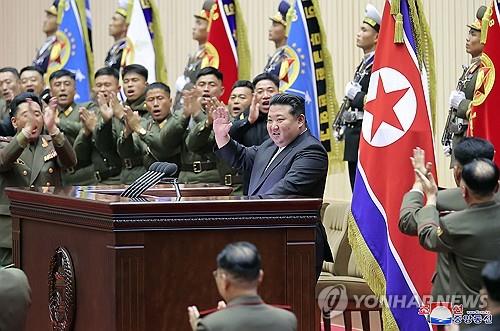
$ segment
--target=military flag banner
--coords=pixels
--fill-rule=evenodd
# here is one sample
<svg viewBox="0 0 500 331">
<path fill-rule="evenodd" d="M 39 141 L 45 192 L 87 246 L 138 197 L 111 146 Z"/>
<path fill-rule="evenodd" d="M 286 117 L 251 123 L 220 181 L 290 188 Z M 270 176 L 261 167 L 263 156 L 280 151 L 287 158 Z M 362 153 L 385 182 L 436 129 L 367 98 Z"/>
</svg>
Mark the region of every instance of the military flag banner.
<svg viewBox="0 0 500 331">
<path fill-rule="evenodd" d="M 330 54 L 326 46 L 326 38 L 320 15 L 320 8 L 317 0 L 296 0 L 290 8 L 287 14 L 288 39 L 287 45 L 284 49 L 284 59 L 281 63 L 279 72 L 280 86 L 280 91 L 301 95 L 306 101 L 306 117 L 309 129 L 314 136 L 320 140 L 327 151 L 329 156 L 330 169 L 344 167 L 340 155 L 339 144 L 333 144 L 333 138 L 331 126 L 337 106 L 334 89 L 333 74 Z"/>
<path fill-rule="evenodd" d="M 208 30 L 208 40 L 205 47 L 206 55 L 200 67 L 203 68 L 209 66 L 219 69 L 224 75 L 224 92 L 221 97 L 222 101 L 227 103 L 233 83 L 239 79 L 248 79 L 250 75 L 250 53 L 246 33 L 246 29 L 238 2 L 237 0 L 218 0 L 213 5 L 210 11 Z"/>
<path fill-rule="evenodd" d="M 382 303 L 384 330 L 431 330 L 424 316 L 418 314 L 422 296 L 430 294 L 431 278 L 435 267 L 436 255 L 421 248 L 417 237 L 410 238 L 400 232 L 398 226 L 400 208 L 403 196 L 412 186 L 415 176 L 410 157 L 417 146 L 425 150 L 427 160 L 435 163 L 433 143 L 428 74 L 432 62 L 428 57 L 433 55 L 428 26 L 422 11 L 421 0 L 386 1 L 366 101 L 359 150 L 359 158 L 352 202 L 352 216 L 349 220 L 348 235 L 357 262 L 367 283 L 376 295 L 387 300 Z"/>
<path fill-rule="evenodd" d="M 157 81 L 167 83 L 167 72 L 165 67 L 163 49 L 163 39 L 161 34 L 159 12 L 153 0 L 132 0 L 129 4 L 127 16 L 128 27 L 125 47 L 122 56 L 122 67 L 131 64 L 139 64 L 144 66 L 148 71 L 148 82 L 151 83 Z"/>
<path fill-rule="evenodd" d="M 93 56 L 88 37 L 88 33 L 85 2 L 81 0 L 60 0 L 58 7 L 58 18 L 59 28 L 56 34 L 56 40 L 51 50 L 46 77 L 48 79 L 51 73 L 61 69 L 67 69 L 75 74 L 76 82 L 76 88 L 75 103 L 88 102 L 91 98 L 91 85 L 93 70 L 92 66 L 93 62 Z"/>
<path fill-rule="evenodd" d="M 497 106 L 500 105 L 500 84 L 496 80 L 496 68 L 500 66 L 500 45 L 498 42 L 500 39 L 499 5 L 497 1 L 493 1 L 483 17 L 482 40 L 485 44 L 481 58 L 481 62 L 471 108 L 468 114 L 469 124 L 468 131 L 468 135 L 483 138 L 488 140 L 495 146 L 495 150 L 500 150 L 500 113 Z M 495 163 L 500 166 L 500 157 L 498 153 L 495 153 Z"/>
</svg>

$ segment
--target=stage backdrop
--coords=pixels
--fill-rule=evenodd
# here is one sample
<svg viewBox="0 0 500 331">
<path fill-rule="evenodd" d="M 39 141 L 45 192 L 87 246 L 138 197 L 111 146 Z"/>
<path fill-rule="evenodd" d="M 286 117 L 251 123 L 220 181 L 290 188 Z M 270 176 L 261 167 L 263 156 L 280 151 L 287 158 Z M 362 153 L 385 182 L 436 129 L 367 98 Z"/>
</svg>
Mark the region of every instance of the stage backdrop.
<svg viewBox="0 0 500 331">
<path fill-rule="evenodd" d="M 467 24 L 473 21 L 477 7 L 482 4 L 488 4 L 488 0 L 422 0 L 434 43 L 437 87 L 436 110 L 437 110 L 435 135 L 439 182 L 445 186 L 452 186 L 453 182 L 449 166 L 449 158 L 445 158 L 439 143 L 448 110 L 448 97 L 451 90 L 455 88 L 457 79 L 461 73 L 461 64 L 467 64 L 470 58 L 465 52 L 465 40 L 468 31 Z M 342 99 L 346 82 L 351 79 L 355 68 L 359 62 L 362 55 L 361 51 L 355 47 L 355 34 L 363 17 L 364 8 L 367 2 L 373 3 L 382 13 L 384 0 L 319 0 L 322 17 L 333 62 L 336 93 L 339 103 Z M 0 13 L 0 43 L 3 47 L 0 53 L 0 66 L 14 66 L 20 68 L 30 63 L 37 47 L 41 45 L 45 37 L 42 32 L 42 24 L 45 14 L 43 9 L 48 7 L 52 0 L 18 0 L 14 1 L 2 1 L 2 9 Z M 194 20 L 193 15 L 201 10 L 203 0 L 156 0 L 161 19 L 164 41 L 164 52 L 170 86 L 174 88 L 175 79 L 180 75 L 187 61 L 187 55 L 197 47 L 191 38 L 191 28 Z M 267 39 L 270 22 L 268 17 L 276 12 L 279 0 L 239 0 L 247 26 L 252 62 L 252 75 L 258 74 L 265 64 L 274 47 Z M 113 41 L 108 35 L 108 24 L 117 4 L 117 0 L 90 0 L 93 23 L 93 40 L 95 60 L 95 68 L 102 67 L 106 53 Z M 325 195 L 325 199 L 350 199 L 351 194 L 346 173 L 329 176 Z"/>
</svg>

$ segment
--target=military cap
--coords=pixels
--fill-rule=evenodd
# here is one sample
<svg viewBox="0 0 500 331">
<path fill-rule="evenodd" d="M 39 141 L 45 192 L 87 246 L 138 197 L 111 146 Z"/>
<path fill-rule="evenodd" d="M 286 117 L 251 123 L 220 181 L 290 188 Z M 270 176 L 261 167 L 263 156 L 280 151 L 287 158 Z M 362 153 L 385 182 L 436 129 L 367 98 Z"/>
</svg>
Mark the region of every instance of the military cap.
<svg viewBox="0 0 500 331">
<path fill-rule="evenodd" d="M 127 0 L 119 0 L 118 3 L 118 7 L 115 12 L 116 13 L 124 17 L 125 18 L 127 18 L 129 1 Z"/>
<path fill-rule="evenodd" d="M 48 14 L 55 16 L 57 16 L 58 12 L 58 10 L 59 0 L 54 0 L 52 5 L 49 8 L 45 9 L 45 12 Z"/>
<path fill-rule="evenodd" d="M 286 27 L 287 25 L 287 18 L 286 20 L 287 13 L 290 8 L 290 4 L 286 1 L 282 0 L 279 5 L 278 7 L 278 11 L 274 16 L 270 17 L 269 18 L 274 22 L 280 23 Z"/>
<path fill-rule="evenodd" d="M 208 21 L 210 17 L 210 13 L 213 5 L 215 4 L 214 0 L 205 0 L 203 4 L 202 9 L 199 14 L 195 14 L 194 17 L 197 18 L 199 18 Z"/>
<path fill-rule="evenodd" d="M 483 5 L 478 8 L 476 15 L 476 20 L 472 23 L 467 25 L 469 28 L 477 31 L 481 31 L 482 27 L 482 20 L 487 10 L 487 7 Z"/>
<path fill-rule="evenodd" d="M 365 9 L 365 16 L 363 20 L 363 23 L 365 23 L 372 27 L 372 28 L 378 32 L 379 32 L 380 28 L 381 20 L 381 16 L 375 6 L 371 4 L 367 4 L 366 8 Z"/>
</svg>

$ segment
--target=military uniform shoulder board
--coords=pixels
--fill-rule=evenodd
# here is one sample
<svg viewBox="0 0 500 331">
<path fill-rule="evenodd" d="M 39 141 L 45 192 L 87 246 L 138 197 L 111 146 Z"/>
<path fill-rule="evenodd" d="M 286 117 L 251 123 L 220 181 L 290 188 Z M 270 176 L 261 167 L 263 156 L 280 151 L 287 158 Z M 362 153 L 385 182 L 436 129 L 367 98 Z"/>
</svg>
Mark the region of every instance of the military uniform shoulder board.
<svg viewBox="0 0 500 331">
<path fill-rule="evenodd" d="M 8 142 L 12 141 L 13 137 L 7 136 L 0 136 L 0 142 Z"/>
</svg>

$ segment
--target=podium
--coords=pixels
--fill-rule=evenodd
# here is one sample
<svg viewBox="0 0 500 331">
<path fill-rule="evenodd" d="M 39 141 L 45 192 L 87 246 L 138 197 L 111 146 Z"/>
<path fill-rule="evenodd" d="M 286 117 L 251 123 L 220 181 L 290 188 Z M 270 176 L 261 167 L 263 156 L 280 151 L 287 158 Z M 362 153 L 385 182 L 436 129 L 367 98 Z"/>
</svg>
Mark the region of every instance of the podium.
<svg viewBox="0 0 500 331">
<path fill-rule="evenodd" d="M 111 330 L 128 331 L 157 330 L 190 330 L 186 306 L 197 305 L 200 310 L 214 308 L 220 299 L 212 273 L 216 268 L 216 256 L 227 243 L 238 241 L 249 241 L 255 244 L 261 253 L 265 278 L 258 291 L 266 303 L 290 305 L 298 320 L 298 330 L 315 330 L 315 225 L 318 220 L 322 199 L 288 198 L 272 199 L 227 196 L 230 191 L 224 187 L 184 186 L 180 188 L 184 198 L 176 199 L 174 189 L 167 185 L 145 191 L 146 201 L 134 201 L 119 196 L 121 188 L 98 187 L 32 188 L 8 188 L 13 224 L 13 256 L 15 264 L 26 272 L 32 289 L 32 304 L 27 317 L 27 330 Z"/>
</svg>

